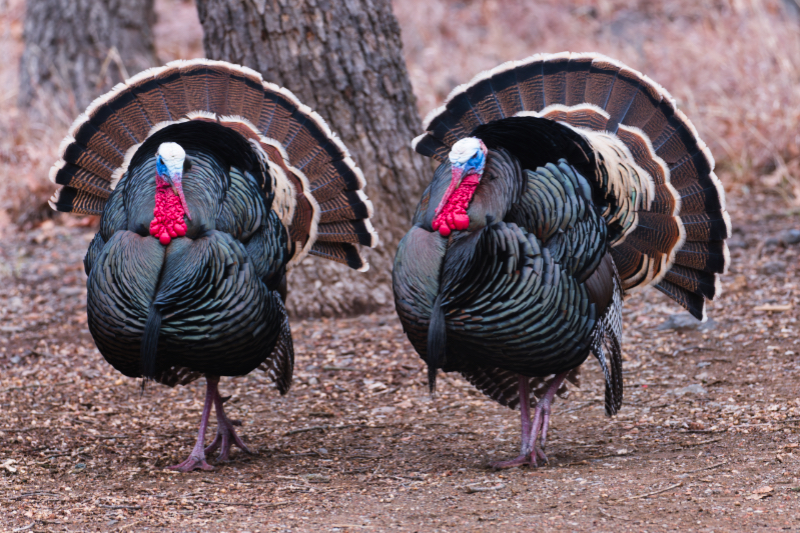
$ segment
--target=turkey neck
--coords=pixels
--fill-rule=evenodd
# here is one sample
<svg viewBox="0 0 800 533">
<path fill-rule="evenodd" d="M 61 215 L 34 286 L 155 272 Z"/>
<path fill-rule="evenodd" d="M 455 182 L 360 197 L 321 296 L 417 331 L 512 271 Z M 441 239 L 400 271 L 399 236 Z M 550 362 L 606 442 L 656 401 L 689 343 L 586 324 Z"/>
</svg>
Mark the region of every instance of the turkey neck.
<svg viewBox="0 0 800 533">
<path fill-rule="evenodd" d="M 486 226 L 488 216 L 497 221 L 504 220 L 514 204 L 518 202 L 526 178 L 520 167 L 518 159 L 504 150 L 489 150 L 483 176 L 475 191 L 467 211 L 469 218 L 469 224 L 468 231 L 476 231 Z"/>
<path fill-rule="evenodd" d="M 460 190 L 470 186 L 471 190 L 465 189 L 463 194 L 469 198 L 465 213 L 469 223 L 462 229 L 468 232 L 474 232 L 486 226 L 487 215 L 496 221 L 504 219 L 514 204 L 518 202 L 526 179 L 516 158 L 503 149 L 489 150 L 484 172 L 477 184 L 464 183 L 472 176 L 465 177 L 460 187 L 453 195 L 460 194 Z M 450 184 L 451 174 L 451 165 L 446 161 L 437 168 L 432 182 L 427 192 L 428 197 L 425 204 L 421 204 L 413 222 L 429 231 L 438 231 L 433 228 L 436 209 Z M 462 232 L 460 227 L 449 238 L 456 237 Z"/>
</svg>

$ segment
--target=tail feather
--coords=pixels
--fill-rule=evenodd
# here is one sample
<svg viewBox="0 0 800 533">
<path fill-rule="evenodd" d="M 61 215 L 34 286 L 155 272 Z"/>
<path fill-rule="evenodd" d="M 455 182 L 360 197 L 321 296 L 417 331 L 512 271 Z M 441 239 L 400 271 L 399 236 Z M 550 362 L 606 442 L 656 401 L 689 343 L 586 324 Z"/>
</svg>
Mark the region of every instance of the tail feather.
<svg viewBox="0 0 800 533">
<path fill-rule="evenodd" d="M 693 293 L 701 295 L 712 300 L 717 292 L 715 274 L 704 272 L 675 263 L 663 279 L 668 281 Z"/>
<path fill-rule="evenodd" d="M 624 119 L 633 103 L 636 94 L 640 91 L 641 83 L 641 79 L 637 72 L 631 70 L 623 67 L 618 73 L 609 96 L 607 104 L 604 108 L 609 115 L 608 131 L 617 132 L 620 122 Z"/>
<path fill-rule="evenodd" d="M 154 379 L 156 375 L 157 361 L 156 362 L 159 336 L 162 322 L 162 313 L 155 305 L 151 305 L 143 333 L 141 347 L 141 373 L 144 378 L 149 379 Z"/>
<path fill-rule="evenodd" d="M 639 91 L 632 97 L 626 113 L 620 122 L 630 127 L 641 129 L 646 125 L 657 112 L 662 101 L 666 95 L 659 86 L 650 80 L 645 76 L 639 75 Z"/>
<path fill-rule="evenodd" d="M 444 311 L 441 306 L 441 293 L 437 298 L 432 307 L 427 339 L 427 357 L 426 361 L 428 369 L 428 383 L 431 394 L 435 391 L 437 370 L 444 366 L 446 358 L 446 341 L 447 337 Z"/>
<path fill-rule="evenodd" d="M 556 103 L 563 103 L 566 99 L 566 66 L 569 61 L 569 54 L 561 54 L 554 57 L 550 60 L 543 63 L 542 68 L 542 80 L 545 104 Z"/>
<path fill-rule="evenodd" d="M 459 139 L 471 135 L 477 126 L 510 116 L 538 116 L 565 123 L 579 131 L 589 130 L 610 132 L 626 146 L 636 164 L 652 178 L 654 197 L 650 204 L 638 212 L 638 225 L 632 225 L 624 242 L 618 242 L 612 252 L 626 291 L 652 283 L 697 316 L 704 316 L 704 298 L 713 298 L 719 274 L 726 270 L 730 260 L 723 240 L 730 236 L 730 220 L 725 208 L 723 188 L 714 173 L 714 160 L 692 124 L 676 106 L 671 95 L 648 77 L 613 60 L 597 54 L 536 55 L 521 61 L 505 63 L 454 89 L 443 106 L 430 113 L 423 122 L 427 132 L 414 140 L 416 151 L 442 161 L 446 160 L 450 147 Z"/>
<path fill-rule="evenodd" d="M 164 67 L 145 70 L 94 101 L 72 126 L 61 147 L 61 159 L 50 172 L 51 180 L 61 187 L 51 199 L 51 206 L 58 211 L 101 215 L 107 198 L 140 144 L 157 130 L 170 123 L 191 120 L 216 121 L 258 143 L 267 155 L 270 164 L 288 183 L 285 188 L 294 197 L 279 199 L 273 204 L 293 213 L 293 217 L 284 221 L 294 242 L 299 244 L 289 266 L 296 264 L 313 247 L 321 217 L 319 204 L 325 204 L 326 224 L 337 223 L 338 238 L 328 231 L 324 255 L 364 269 L 366 261 L 352 261 L 352 242 L 376 244 L 377 237 L 369 221 L 371 206 L 362 192 L 366 182 L 344 146 L 319 116 L 297 100 L 288 90 L 263 81 L 259 73 L 247 68 L 223 62 L 198 59 L 175 61 Z"/>
<path fill-rule="evenodd" d="M 151 124 L 156 124 L 173 120 L 169 110 L 167 102 L 157 80 L 152 75 L 148 75 L 150 71 L 145 71 L 131 79 L 127 84 L 131 89 L 132 94 L 141 104 L 148 116 Z"/>
<path fill-rule="evenodd" d="M 676 255 L 675 259 L 675 263 L 686 267 L 695 270 L 708 273 L 714 273 L 721 272 L 729 261 L 729 254 L 726 243 L 720 240 L 719 241 L 695 242 L 687 242 Z"/>
<path fill-rule="evenodd" d="M 584 56 L 572 55 L 569 62 L 565 67 L 566 75 L 566 88 L 565 103 L 567 107 L 577 106 L 583 104 L 587 101 L 585 95 L 586 82 L 592 65 L 592 56 Z"/>
<path fill-rule="evenodd" d="M 66 186 L 70 189 L 77 191 L 84 192 L 90 195 L 98 197 L 98 200 L 106 200 L 110 195 L 111 191 L 109 187 L 109 182 L 97 174 L 70 163 L 62 162 L 64 164 L 58 167 L 53 167 L 51 174 L 52 181 L 57 184 Z"/>
<path fill-rule="evenodd" d="M 706 185 L 698 181 L 677 190 L 681 201 L 681 213 L 688 215 L 710 214 L 714 215 L 721 216 L 725 210 L 719 194 L 719 190 L 713 182 Z"/>
<path fill-rule="evenodd" d="M 718 211 L 710 213 L 703 213 L 695 215 L 682 215 L 681 217 L 687 237 L 687 242 L 698 241 L 702 242 L 724 240 L 728 235 L 728 229 L 730 226 L 730 220 L 725 216 L 727 213 Z"/>
<path fill-rule="evenodd" d="M 320 224 L 338 221 L 360 219 L 366 219 L 372 216 L 372 204 L 361 191 L 348 191 L 342 196 L 338 196 L 320 204 Z"/>
<path fill-rule="evenodd" d="M 281 395 L 285 395 L 289 390 L 292 382 L 294 361 L 294 351 L 289 320 L 285 310 L 282 297 L 276 291 L 272 295 L 273 300 L 280 310 L 281 322 L 281 327 L 278 340 L 271 354 L 258 368 L 262 370 L 273 380 Z"/>
<path fill-rule="evenodd" d="M 170 121 L 176 121 L 185 116 L 194 109 L 189 108 L 188 101 L 181 76 L 179 64 L 175 63 L 176 68 L 154 69 L 140 73 L 142 80 L 142 84 L 147 83 L 147 78 L 151 75 L 158 85 L 165 105 L 170 115 Z M 136 86 L 139 84 L 135 83 L 132 85 Z"/>
<path fill-rule="evenodd" d="M 517 84 L 516 73 L 510 69 L 495 74 L 490 80 L 496 100 L 502 112 L 503 117 L 513 116 L 522 105 L 521 98 Z"/>
<path fill-rule="evenodd" d="M 704 296 L 679 286 L 664 278 L 658 283 L 653 286 L 667 296 L 689 311 L 693 316 L 699 320 L 705 320 L 706 316 L 705 309 L 705 301 Z"/>
<path fill-rule="evenodd" d="M 372 247 L 377 244 L 374 240 L 374 233 L 368 220 L 360 220 L 352 221 L 346 220 L 322 224 L 318 226 L 317 240 L 323 242 L 350 242 Z"/>
<path fill-rule="evenodd" d="M 505 118 L 503 111 L 495 95 L 491 80 L 487 79 L 466 89 L 466 93 L 472 106 L 476 113 L 481 119 L 481 123 L 484 123 Z"/>
<path fill-rule="evenodd" d="M 321 242 L 317 241 L 310 249 L 309 254 L 327 259 L 344 264 L 355 270 L 362 271 L 368 270 L 369 265 L 360 255 L 356 246 L 349 244 Z"/>
<path fill-rule="evenodd" d="M 423 156 L 430 157 L 437 160 L 442 161 L 446 159 L 449 151 L 450 151 L 450 147 L 441 140 L 427 134 L 423 134 L 412 140 L 412 148 Z"/>
<path fill-rule="evenodd" d="M 286 96 L 280 93 L 274 96 L 275 104 L 272 108 L 272 115 L 267 129 L 262 130 L 262 134 L 266 137 L 277 140 L 282 143 L 287 137 L 293 126 L 292 116 L 297 106 Z"/>
<path fill-rule="evenodd" d="M 635 244 L 636 249 L 648 254 L 671 254 L 678 243 L 683 237 L 681 224 L 673 216 L 649 212 L 639 212 L 639 221 L 635 230 L 627 236 L 626 241 Z"/>
<path fill-rule="evenodd" d="M 607 58 L 598 58 L 592 62 L 587 81 L 584 96 L 586 102 L 593 104 L 605 110 L 614 85 L 619 68 L 618 64 Z"/>
<path fill-rule="evenodd" d="M 517 81 L 522 103 L 522 110 L 535 111 L 542 109 L 547 105 L 545 101 L 543 74 L 543 68 L 544 60 L 539 56 L 533 56 L 531 59 L 520 62 L 515 69 Z M 515 64 L 509 65 L 513 68 Z M 495 70 L 501 69 L 498 66 Z"/>
</svg>

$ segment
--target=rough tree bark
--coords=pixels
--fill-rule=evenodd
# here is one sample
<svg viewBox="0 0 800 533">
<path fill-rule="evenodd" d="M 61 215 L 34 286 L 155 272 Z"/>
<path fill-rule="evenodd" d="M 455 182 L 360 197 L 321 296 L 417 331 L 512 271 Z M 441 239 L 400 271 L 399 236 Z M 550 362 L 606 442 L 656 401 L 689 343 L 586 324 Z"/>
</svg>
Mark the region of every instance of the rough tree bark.
<svg viewBox="0 0 800 533">
<path fill-rule="evenodd" d="M 399 26 L 391 8 L 391 0 L 197 0 L 199 17 L 204 29 L 204 46 L 208 57 L 242 64 L 260 72 L 265 79 L 288 88 L 303 102 L 319 113 L 342 139 L 363 171 L 367 182 L 366 192 L 375 205 L 374 224 L 381 238 L 379 249 L 365 252 L 372 266 L 366 274 L 351 271 L 340 265 L 315 257 L 309 257 L 289 275 L 289 307 L 294 316 L 333 316 L 369 311 L 391 304 L 391 267 L 397 244 L 406 231 L 424 186 L 430 181 L 430 165 L 410 148 L 410 140 L 422 131 L 403 54 Z"/>
<path fill-rule="evenodd" d="M 21 61 L 19 104 L 24 107 L 37 109 L 44 114 L 59 112 L 68 120 L 84 110 L 93 99 L 127 77 L 156 64 L 155 52 L 151 28 L 155 21 L 153 0 L 27 0 L 23 34 L 25 47 Z"/>
</svg>

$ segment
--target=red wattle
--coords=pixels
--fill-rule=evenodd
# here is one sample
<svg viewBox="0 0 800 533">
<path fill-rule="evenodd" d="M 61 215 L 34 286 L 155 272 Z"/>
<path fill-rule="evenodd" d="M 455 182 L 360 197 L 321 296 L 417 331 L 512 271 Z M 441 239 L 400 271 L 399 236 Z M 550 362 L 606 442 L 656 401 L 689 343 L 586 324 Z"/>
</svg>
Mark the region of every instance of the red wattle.
<svg viewBox="0 0 800 533">
<path fill-rule="evenodd" d="M 156 192 L 155 199 L 154 218 L 150 224 L 150 233 L 153 237 L 158 238 L 161 245 L 168 245 L 172 238 L 181 237 L 186 235 L 187 228 L 184 218 L 185 211 L 182 205 L 180 197 L 176 194 L 168 183 L 157 176 L 156 181 Z"/>
<path fill-rule="evenodd" d="M 467 210 L 480 180 L 479 174 L 471 174 L 464 177 L 459 186 L 450 196 L 444 198 L 438 209 L 439 213 L 432 222 L 432 229 L 439 231 L 442 236 L 447 237 L 455 230 L 466 230 L 469 226 L 470 222 Z"/>
</svg>

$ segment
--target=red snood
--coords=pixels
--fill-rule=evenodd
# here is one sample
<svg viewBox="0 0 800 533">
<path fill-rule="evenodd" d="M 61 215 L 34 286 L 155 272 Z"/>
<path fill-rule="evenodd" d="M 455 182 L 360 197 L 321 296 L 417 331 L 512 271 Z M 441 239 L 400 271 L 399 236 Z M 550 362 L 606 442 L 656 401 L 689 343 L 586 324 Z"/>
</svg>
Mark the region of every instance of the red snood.
<svg viewBox="0 0 800 533">
<path fill-rule="evenodd" d="M 154 218 L 151 222 L 150 227 L 150 234 L 154 237 L 158 238 L 162 245 L 168 245 L 172 238 L 181 237 L 186 235 L 187 228 L 184 218 L 185 211 L 182 205 L 180 197 L 174 192 L 170 184 L 157 175 L 156 178 L 156 192 L 155 199 Z"/>
<path fill-rule="evenodd" d="M 435 217 L 432 223 L 432 228 L 439 231 L 442 236 L 447 237 L 455 230 L 466 230 L 469 226 L 470 222 L 467 213 L 467 209 L 471 200 L 480 181 L 480 175 L 476 174 L 469 174 L 463 178 L 458 188 L 448 197 L 443 198 L 443 207 L 440 207 L 439 215 Z"/>
</svg>

